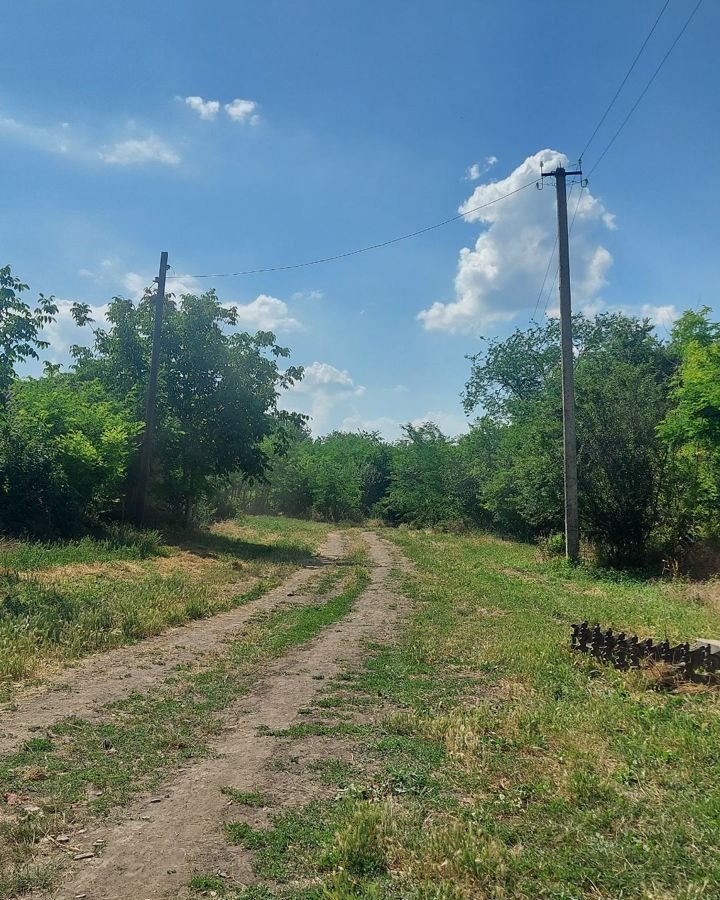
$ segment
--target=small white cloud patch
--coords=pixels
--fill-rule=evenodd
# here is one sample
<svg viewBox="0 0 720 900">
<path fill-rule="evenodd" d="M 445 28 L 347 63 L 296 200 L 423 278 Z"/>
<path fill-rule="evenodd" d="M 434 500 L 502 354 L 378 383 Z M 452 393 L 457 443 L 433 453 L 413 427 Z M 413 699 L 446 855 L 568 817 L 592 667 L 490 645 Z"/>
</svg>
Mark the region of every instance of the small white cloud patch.
<svg viewBox="0 0 720 900">
<path fill-rule="evenodd" d="M 224 105 L 225 112 L 231 120 L 240 124 L 249 124 L 254 126 L 260 123 L 259 106 L 255 101 L 237 98 Z"/>
<path fill-rule="evenodd" d="M 498 158 L 493 155 L 485 158 L 484 163 L 474 163 L 466 169 L 466 180 L 470 180 L 473 181 L 478 180 L 494 166 L 498 162 Z"/>
<path fill-rule="evenodd" d="M 216 100 L 205 100 L 199 96 L 188 96 L 184 98 L 185 104 L 193 110 L 198 113 L 201 119 L 208 120 L 214 119 L 217 115 L 220 109 L 220 102 Z"/>
<path fill-rule="evenodd" d="M 239 326 L 244 329 L 267 331 L 291 331 L 300 329 L 300 322 L 292 316 L 286 303 L 279 299 L 262 293 L 254 300 L 247 304 L 231 304 L 237 313 L 237 321 Z"/>
</svg>

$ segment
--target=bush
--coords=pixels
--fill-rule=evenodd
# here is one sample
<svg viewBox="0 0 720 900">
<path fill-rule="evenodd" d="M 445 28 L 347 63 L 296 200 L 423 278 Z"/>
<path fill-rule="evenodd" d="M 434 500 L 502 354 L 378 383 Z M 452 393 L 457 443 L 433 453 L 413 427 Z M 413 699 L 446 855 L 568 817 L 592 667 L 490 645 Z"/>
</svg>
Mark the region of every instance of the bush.
<svg viewBox="0 0 720 900">
<path fill-rule="evenodd" d="M 109 398 L 98 382 L 78 382 L 71 376 L 57 376 L 19 381 L 13 385 L 4 415 L 0 420 L 0 532 L 45 535 L 76 533 L 99 519 L 120 509 L 124 493 L 127 468 L 139 427 L 120 403 Z"/>
</svg>

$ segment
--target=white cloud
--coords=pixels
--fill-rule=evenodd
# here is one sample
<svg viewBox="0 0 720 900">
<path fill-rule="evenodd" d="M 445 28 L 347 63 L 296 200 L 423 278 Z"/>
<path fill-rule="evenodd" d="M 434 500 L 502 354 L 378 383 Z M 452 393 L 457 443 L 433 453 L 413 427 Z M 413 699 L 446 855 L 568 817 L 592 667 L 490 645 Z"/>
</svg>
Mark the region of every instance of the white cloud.
<svg viewBox="0 0 720 900">
<path fill-rule="evenodd" d="M 313 434 L 318 435 L 327 431 L 333 411 L 338 407 L 364 395 L 366 389 L 361 385 L 357 385 L 347 371 L 339 369 L 328 363 L 316 361 L 306 367 L 303 379 L 284 394 L 281 401 L 284 408 L 304 413 L 310 416 Z"/>
<path fill-rule="evenodd" d="M 468 431 L 470 427 L 468 420 L 460 413 L 449 413 L 445 411 L 437 410 L 432 410 L 412 420 L 411 424 L 416 427 L 426 423 L 434 423 L 447 437 L 455 437 Z"/>
<path fill-rule="evenodd" d="M 397 440 L 401 435 L 400 421 L 386 415 L 373 418 L 367 418 L 357 414 L 353 414 L 344 418 L 339 427 L 341 431 L 354 433 L 359 431 L 368 432 L 380 432 L 381 436 L 386 440 Z"/>
<path fill-rule="evenodd" d="M 138 299 L 143 296 L 145 287 L 152 283 L 152 278 L 148 279 L 135 272 L 130 271 L 123 277 L 123 284 L 125 289 L 133 299 Z"/>
<path fill-rule="evenodd" d="M 673 304 L 668 305 L 658 306 L 648 304 L 644 304 L 641 308 L 641 312 L 642 316 L 651 319 L 656 326 L 664 327 L 670 329 L 681 314 Z"/>
<path fill-rule="evenodd" d="M 19 144 L 45 152 L 64 156 L 69 159 L 89 163 L 100 161 L 108 164 L 127 165 L 155 162 L 171 165 L 177 164 L 180 160 L 180 155 L 156 136 L 151 134 L 141 138 L 135 137 L 120 140 L 105 147 L 99 146 L 100 141 L 88 133 L 88 129 L 76 127 L 67 122 L 63 122 L 46 126 L 30 124 L 14 118 L 0 115 L 0 135 Z M 127 130 L 131 133 L 135 130 L 135 123 L 127 122 Z"/>
<path fill-rule="evenodd" d="M 219 101 L 215 100 L 205 100 L 199 96 L 188 96 L 184 98 L 185 104 L 198 113 L 201 119 L 208 120 L 214 119 L 219 111 L 220 105 Z"/>
<path fill-rule="evenodd" d="M 237 325 L 239 329 L 251 331 L 294 331 L 302 329 L 301 323 L 291 315 L 288 305 L 282 300 L 262 293 L 252 301 L 247 304 L 222 302 L 225 307 L 234 309 L 237 315 Z M 154 276 L 140 274 L 130 270 L 121 278 L 126 294 L 136 301 L 143 296 L 146 288 L 153 284 Z M 207 288 L 190 276 L 181 278 L 171 277 L 166 281 L 166 292 L 171 293 L 178 299 L 187 294 L 203 294 Z"/>
<path fill-rule="evenodd" d="M 276 331 L 281 330 L 288 331 L 301 329 L 300 322 L 292 316 L 286 303 L 279 299 L 262 293 L 254 300 L 247 304 L 230 304 L 237 312 L 238 325 L 243 329 Z"/>
<path fill-rule="evenodd" d="M 73 320 L 71 313 L 73 302 L 68 300 L 55 300 L 59 310 L 54 322 L 45 326 L 42 331 L 42 337 L 49 342 L 50 346 L 46 352 L 51 361 L 56 362 L 66 358 L 68 348 L 74 344 L 88 347 L 92 342 L 92 334 L 90 326 L 78 327 Z M 108 304 L 91 308 L 91 315 L 94 320 L 93 328 L 106 328 L 108 324 L 107 316 Z"/>
<path fill-rule="evenodd" d="M 155 162 L 168 165 L 177 165 L 180 161 L 180 156 L 157 136 L 152 135 L 142 139 L 134 138 L 118 142 L 106 150 L 97 152 L 99 156 L 105 163 L 124 166 Z"/>
<path fill-rule="evenodd" d="M 49 127 L 33 125 L 23 122 L 11 117 L 0 116 L 0 134 L 19 143 L 47 152 L 72 156 L 80 156 L 87 155 L 83 148 L 82 144 L 78 143 L 70 131 L 69 123 L 62 123 Z"/>
<path fill-rule="evenodd" d="M 470 180 L 473 181 L 478 180 L 494 166 L 498 162 L 498 158 L 493 155 L 485 158 L 484 163 L 474 163 L 466 169 L 466 180 Z"/>
<path fill-rule="evenodd" d="M 407 423 L 407 419 L 401 420 L 389 416 L 365 417 L 356 413 L 343 418 L 339 430 L 353 432 L 362 431 L 379 432 L 387 440 L 393 441 L 403 437 L 402 426 Z M 411 420 L 410 424 L 416 427 L 430 422 L 438 426 L 447 437 L 455 437 L 468 431 L 470 427 L 469 423 L 461 413 L 456 413 L 434 410 L 426 413 Z"/>
<path fill-rule="evenodd" d="M 447 302 L 437 302 L 417 315 L 426 329 L 456 333 L 477 333 L 495 323 L 511 321 L 524 311 L 531 314 L 555 241 L 555 207 L 553 190 L 538 191 L 531 187 L 481 210 L 475 209 L 538 178 L 542 161 L 546 172 L 568 162 L 565 156 L 554 150 L 543 150 L 529 157 L 505 179 L 477 185 L 471 196 L 458 208 L 468 222 L 477 222 L 485 226 L 472 248 L 460 250 L 454 299 Z M 593 302 L 605 283 L 612 256 L 598 241 L 597 231 L 614 227 L 613 217 L 586 188 L 581 194 L 572 193 L 569 202 L 570 217 L 575 219 L 571 242 L 574 301 L 580 306 Z"/>
<path fill-rule="evenodd" d="M 259 106 L 255 101 L 237 98 L 223 106 L 230 119 L 241 124 L 258 125 L 261 119 L 258 112 Z"/>
<path fill-rule="evenodd" d="M 301 301 L 305 300 L 314 301 L 318 301 L 324 299 L 324 293 L 319 290 L 312 290 L 308 291 L 300 291 L 294 292 L 291 296 L 292 301 Z"/>
</svg>

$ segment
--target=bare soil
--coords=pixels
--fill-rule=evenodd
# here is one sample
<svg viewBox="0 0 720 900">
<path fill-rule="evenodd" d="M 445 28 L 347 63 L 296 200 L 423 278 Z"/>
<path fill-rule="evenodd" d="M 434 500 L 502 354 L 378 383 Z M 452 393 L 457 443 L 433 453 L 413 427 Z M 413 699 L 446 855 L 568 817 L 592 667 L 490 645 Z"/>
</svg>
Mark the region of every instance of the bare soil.
<svg viewBox="0 0 720 900">
<path fill-rule="evenodd" d="M 232 884 L 252 881 L 250 852 L 226 844 L 220 827 L 232 806 L 220 789 L 229 786 L 243 792 L 266 791 L 283 802 L 300 802 L 318 792 L 296 773 L 268 770 L 268 762 L 286 750 L 286 740 L 257 731 L 262 725 L 276 732 L 306 719 L 298 712 L 312 703 L 328 680 L 363 661 L 366 640 L 390 642 L 407 603 L 385 584 L 391 568 L 402 562 L 376 534 L 367 531 L 362 537 L 369 548 L 371 581 L 346 618 L 330 627 L 313 640 L 266 666 L 249 694 L 225 712 L 225 729 L 214 744 L 214 758 L 200 760 L 170 780 L 158 794 L 144 797 L 125 810 L 116 825 L 93 828 L 72 839 L 85 851 L 103 842 L 102 856 L 70 863 L 63 886 L 51 895 L 57 900 L 85 897 L 94 900 L 151 900 L 185 896 L 189 879 L 196 873 L 223 872 Z M 283 585 L 284 596 L 298 588 L 308 574 L 300 572 Z M 292 746 L 294 751 L 314 756 L 313 738 Z M 335 534 L 325 552 L 339 552 L 339 538 Z M 169 646 L 167 662 L 177 660 Z M 197 629 L 193 640 L 201 639 L 202 628 Z M 259 822 L 266 814 L 253 810 Z M 215 619 L 200 624 L 211 629 Z M 98 692 L 93 692 L 91 705 L 97 702 Z"/>
<path fill-rule="evenodd" d="M 118 648 L 89 658 L 70 669 L 51 676 L 38 687 L 19 692 L 8 710 L 0 710 L 0 753 L 11 752 L 38 732 L 70 716 L 76 716 L 89 721 L 100 718 L 104 704 L 125 698 L 136 692 L 144 692 L 165 678 L 172 667 L 193 662 L 214 651 L 236 634 L 253 616 L 287 603 L 299 604 L 309 602 L 311 597 L 303 591 L 317 575 L 320 568 L 337 562 L 344 556 L 347 541 L 341 531 L 331 533 L 320 548 L 318 553 L 281 585 L 258 599 L 216 616 L 169 629 L 136 645 Z M 240 582 L 236 594 L 247 588 L 247 582 Z"/>
</svg>

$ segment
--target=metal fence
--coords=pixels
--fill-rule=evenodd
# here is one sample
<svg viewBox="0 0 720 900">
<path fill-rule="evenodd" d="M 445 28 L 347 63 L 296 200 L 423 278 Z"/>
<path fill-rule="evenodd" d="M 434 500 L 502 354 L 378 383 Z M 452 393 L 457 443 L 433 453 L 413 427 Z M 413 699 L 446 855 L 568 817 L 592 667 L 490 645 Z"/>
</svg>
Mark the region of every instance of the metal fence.
<svg viewBox="0 0 720 900">
<path fill-rule="evenodd" d="M 699 643 L 692 646 L 688 642 L 671 646 L 667 640 L 656 642 L 649 638 L 641 640 L 636 635 L 628 635 L 624 632 L 614 633 L 611 628 L 604 630 L 597 624 L 591 628 L 586 621 L 572 626 L 571 646 L 573 650 L 591 655 L 604 663 L 611 664 L 619 669 L 639 668 L 645 661 L 653 660 L 666 663 L 678 668 L 679 673 L 689 678 L 696 677 L 698 673 L 712 674 L 720 670 L 720 652 L 712 652 L 710 645 Z"/>
</svg>

